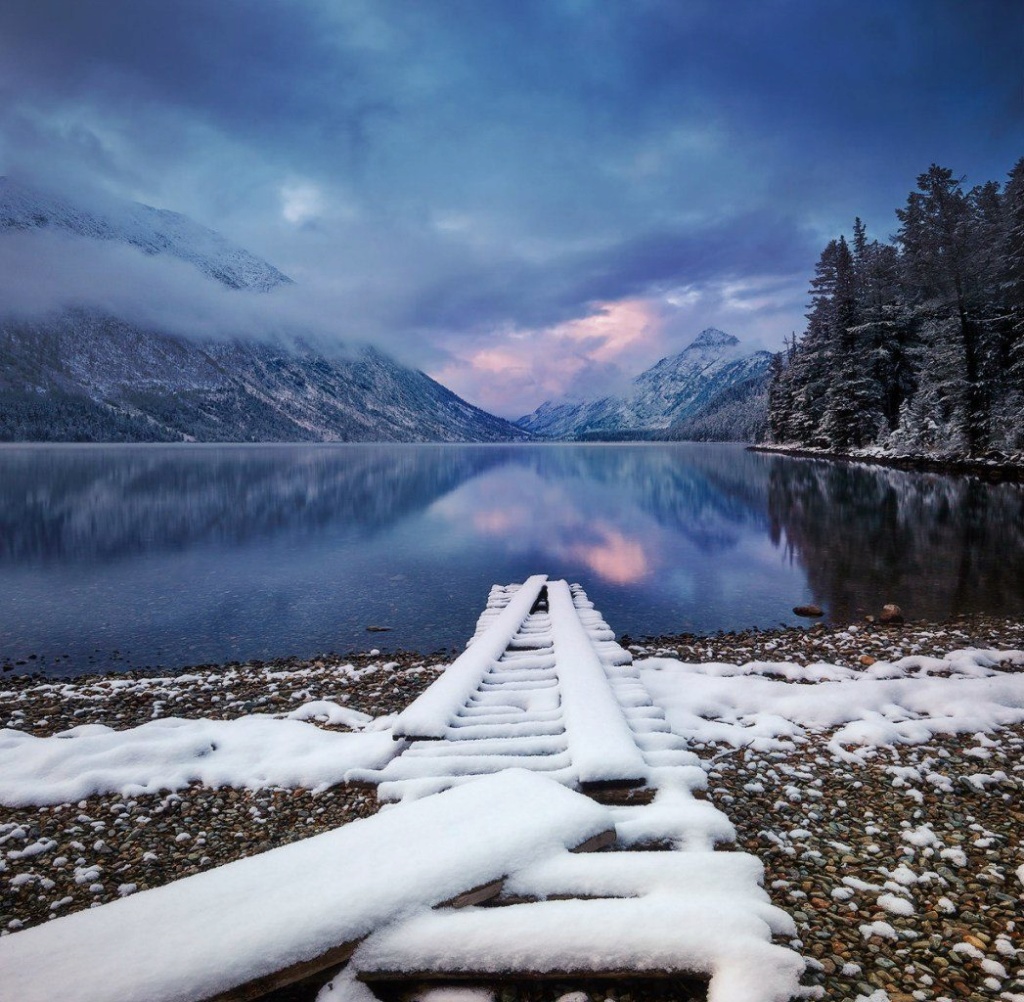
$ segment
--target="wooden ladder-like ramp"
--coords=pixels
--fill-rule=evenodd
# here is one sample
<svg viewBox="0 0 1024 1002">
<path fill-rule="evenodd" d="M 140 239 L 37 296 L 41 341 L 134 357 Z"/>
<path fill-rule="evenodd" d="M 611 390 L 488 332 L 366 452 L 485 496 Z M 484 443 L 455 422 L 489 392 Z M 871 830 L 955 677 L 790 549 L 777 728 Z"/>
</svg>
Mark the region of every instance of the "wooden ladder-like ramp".
<svg viewBox="0 0 1024 1002">
<path fill-rule="evenodd" d="M 494 587 L 469 647 L 429 689 L 400 714 L 394 726 L 395 737 L 407 740 L 409 746 L 382 770 L 352 772 L 350 779 L 375 784 L 383 801 L 414 799 L 508 767 L 526 768 L 604 800 L 650 798 L 655 790 L 648 784 L 652 769 L 671 767 L 690 778 L 694 787 L 704 782 L 699 760 L 671 730 L 661 710 L 653 704 L 626 650 L 622 648 L 581 587 L 535 575 L 522 586 Z"/>
<path fill-rule="evenodd" d="M 761 885 L 762 864 L 747 853 L 715 851 L 735 839 L 729 819 L 698 795 L 706 779 L 698 759 L 671 730 L 662 710 L 653 703 L 631 660 L 580 586 L 534 576 L 521 586 L 494 587 L 468 650 L 398 718 L 393 733 L 407 744 L 384 769 L 352 777 L 377 784 L 381 800 L 407 802 L 512 767 L 523 768 L 582 792 L 607 806 L 615 834 L 599 852 L 560 856 L 510 871 L 491 897 L 468 907 L 434 909 L 377 931 L 361 944 L 332 998 L 366 999 L 357 985 L 373 985 L 382 997 L 391 998 L 402 983 L 585 978 L 671 978 L 677 997 L 705 998 L 711 982 L 717 998 L 760 1000 L 786 1000 L 804 964 L 795 954 L 770 942 L 773 934 L 794 934 L 791 918 L 771 905 Z"/>
<path fill-rule="evenodd" d="M 631 661 L 580 586 L 536 576 L 521 584 L 493 588 L 469 647 L 394 723 L 395 755 L 383 769 L 352 772 L 349 780 L 374 784 L 387 807 L 372 818 L 0 939 L 0 1000 L 77 1002 L 242 1002 L 295 983 L 330 984 L 318 997 L 333 1002 L 388 1000 L 414 982 L 493 982 L 541 979 L 671 978 L 674 998 L 785 1002 L 795 993 L 803 961 L 771 937 L 796 934 L 791 918 L 768 901 L 759 860 L 744 852 L 720 851 L 736 834 L 727 818 L 699 795 L 706 773 L 651 699 Z"/>
</svg>

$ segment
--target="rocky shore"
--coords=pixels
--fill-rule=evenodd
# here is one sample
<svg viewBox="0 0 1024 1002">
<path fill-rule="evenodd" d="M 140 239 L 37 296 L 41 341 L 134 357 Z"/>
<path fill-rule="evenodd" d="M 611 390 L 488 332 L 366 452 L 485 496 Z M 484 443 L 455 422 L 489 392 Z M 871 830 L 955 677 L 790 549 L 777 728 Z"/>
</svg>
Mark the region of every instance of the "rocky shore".
<svg viewBox="0 0 1024 1002">
<path fill-rule="evenodd" d="M 801 458 L 812 458 L 852 462 L 883 466 L 907 471 L 974 476 L 992 483 L 1009 482 L 1024 483 L 1024 454 L 992 454 L 986 457 L 974 458 L 920 454 L 895 454 L 876 448 L 838 452 L 830 449 L 788 445 L 765 445 L 748 446 L 748 450 L 753 452 L 772 453 Z"/>
<path fill-rule="evenodd" d="M 695 749 L 708 764 L 708 795 L 736 824 L 738 846 L 763 859 L 770 896 L 797 919 L 798 939 L 790 944 L 810 961 L 805 982 L 811 996 L 837 1001 L 1024 1000 L 1024 887 L 1021 883 L 1024 769 L 1024 727 L 1012 726 L 990 735 L 943 736 L 923 744 L 878 749 L 861 762 L 840 761 L 828 747 L 829 732 L 808 732 L 789 753 L 710 744 Z M 194 786 L 175 793 L 129 797 L 109 795 L 46 808 L 0 808 L 0 930 L 5 934 L 337 826 L 377 810 L 372 791 L 342 786 L 314 795 L 307 790 L 215 790 Z M 247 714 L 280 712 L 306 701 L 328 699 L 376 716 L 400 710 L 438 675 L 444 658 L 374 652 L 360 657 L 213 667 L 160 676 L 91 676 L 68 681 L 8 676 L 0 690 L 0 725 L 46 736 L 85 722 L 127 728 L 161 716 L 230 718 Z M 1024 649 L 1024 623 L 972 616 L 943 624 L 829 626 L 696 637 L 623 638 L 637 656 L 671 656 L 685 661 L 833 663 L 851 667 L 913 654 L 938 655 L 968 647 Z M 611 993 L 583 984 L 593 999 L 614 998 L 621 1002 L 673 997 L 671 992 L 625 983 Z M 501 1002 L 538 997 L 536 987 L 503 990 Z"/>
</svg>

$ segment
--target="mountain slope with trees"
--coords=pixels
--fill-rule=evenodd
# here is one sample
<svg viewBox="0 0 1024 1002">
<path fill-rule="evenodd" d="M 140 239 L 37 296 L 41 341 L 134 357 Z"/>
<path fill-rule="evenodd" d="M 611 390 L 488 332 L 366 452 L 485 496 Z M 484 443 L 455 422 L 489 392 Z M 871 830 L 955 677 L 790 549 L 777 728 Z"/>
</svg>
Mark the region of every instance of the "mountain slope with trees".
<svg viewBox="0 0 1024 1002">
<path fill-rule="evenodd" d="M 1012 169 L 1004 186 L 992 181 L 970 188 L 949 169 L 933 165 L 917 178 L 917 188 L 896 213 L 900 225 L 892 243 L 869 239 L 864 224 L 857 218 L 850 243 L 843 236 L 829 242 L 820 257 L 811 284 L 811 302 L 805 333 L 792 339 L 775 361 L 769 391 L 769 421 L 774 442 L 845 453 L 858 450 L 951 458 L 973 458 L 1024 451 L 1024 157 Z"/>
<path fill-rule="evenodd" d="M 311 344 L 301 332 L 284 328 L 272 341 L 245 333 L 219 338 L 160 326 L 76 301 L 63 272 L 49 270 L 39 239 L 61 238 L 66 256 L 76 264 L 113 245 L 126 252 L 125 262 L 144 255 L 160 270 L 184 261 L 189 279 L 188 293 L 202 303 L 211 286 L 241 297 L 271 297 L 294 282 L 273 266 L 185 216 L 135 203 L 108 200 L 102 209 L 83 207 L 60 196 L 0 177 L 0 242 L 18 239 L 54 304 L 27 316 L 10 309 L 0 281 L 0 441 L 293 441 L 496 442 L 528 440 L 529 433 L 466 402 L 436 381 L 369 345 Z M 197 307 L 197 327 L 205 319 Z"/>
</svg>

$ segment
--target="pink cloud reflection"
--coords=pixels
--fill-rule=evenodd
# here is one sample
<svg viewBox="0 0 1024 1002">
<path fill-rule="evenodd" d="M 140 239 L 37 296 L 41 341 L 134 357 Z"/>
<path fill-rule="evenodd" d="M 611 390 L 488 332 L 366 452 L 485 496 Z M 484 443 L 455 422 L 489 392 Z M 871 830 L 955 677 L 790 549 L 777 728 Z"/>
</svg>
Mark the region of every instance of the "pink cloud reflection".
<svg viewBox="0 0 1024 1002">
<path fill-rule="evenodd" d="M 472 523 L 475 530 L 482 535 L 495 536 L 504 536 L 513 531 L 522 529 L 529 522 L 529 514 L 524 508 L 499 508 L 472 512 Z"/>
<path fill-rule="evenodd" d="M 601 538 L 598 542 L 573 546 L 571 552 L 573 557 L 582 561 L 596 574 L 607 582 L 620 585 L 634 584 L 645 579 L 651 574 L 653 567 L 641 543 L 626 536 L 611 526 L 594 526 Z"/>
</svg>

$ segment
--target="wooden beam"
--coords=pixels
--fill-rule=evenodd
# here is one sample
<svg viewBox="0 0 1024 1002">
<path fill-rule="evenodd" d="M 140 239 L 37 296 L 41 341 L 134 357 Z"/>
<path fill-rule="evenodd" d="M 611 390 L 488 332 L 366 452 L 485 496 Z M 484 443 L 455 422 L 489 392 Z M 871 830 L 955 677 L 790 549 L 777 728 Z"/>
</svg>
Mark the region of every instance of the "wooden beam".
<svg viewBox="0 0 1024 1002">
<path fill-rule="evenodd" d="M 435 906 L 435 908 L 460 908 L 475 905 L 497 897 L 503 888 L 505 878 L 498 879 L 475 887 Z"/>
<path fill-rule="evenodd" d="M 561 969 L 548 971 L 508 971 L 495 973 L 469 970 L 445 972 L 403 971 L 367 971 L 357 973 L 358 980 L 373 987 L 374 992 L 386 996 L 389 986 L 407 988 L 409 984 L 415 982 L 427 985 L 442 985 L 447 982 L 474 982 L 486 985 L 500 984 L 505 985 L 518 982 L 545 982 L 569 980 L 576 982 L 604 982 L 611 981 L 656 982 L 663 987 L 665 981 L 674 981 L 681 990 L 690 994 L 672 996 L 678 1000 L 706 1000 L 709 979 L 691 971 L 612 969 L 601 970 L 577 969 Z"/>
<path fill-rule="evenodd" d="M 309 982 L 311 989 L 326 983 L 350 958 L 362 939 L 344 943 L 312 959 L 297 963 L 272 974 L 257 978 L 229 990 L 207 998 L 201 1002 L 249 1002 L 263 997 L 271 992 L 299 982 Z M 318 986 L 312 982 L 319 976 L 323 977 Z"/>
<path fill-rule="evenodd" d="M 581 853 L 598 851 L 614 845 L 617 839 L 617 832 L 613 829 L 609 829 L 586 840 L 568 851 L 575 853 Z"/>
</svg>

